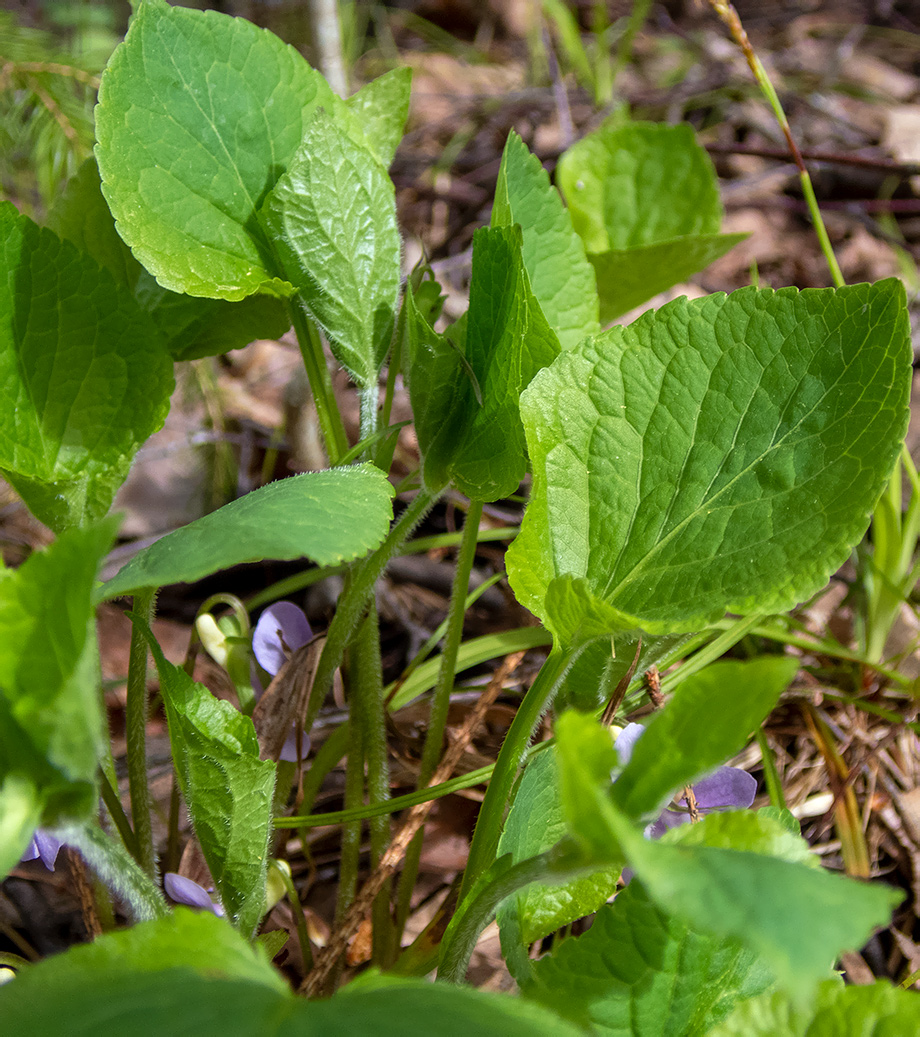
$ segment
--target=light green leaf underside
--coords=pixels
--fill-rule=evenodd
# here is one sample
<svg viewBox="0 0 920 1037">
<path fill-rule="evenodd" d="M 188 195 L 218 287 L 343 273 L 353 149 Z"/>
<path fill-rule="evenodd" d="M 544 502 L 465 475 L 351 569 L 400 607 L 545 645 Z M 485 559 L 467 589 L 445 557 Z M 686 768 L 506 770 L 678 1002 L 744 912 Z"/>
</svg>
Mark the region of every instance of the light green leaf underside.
<svg viewBox="0 0 920 1037">
<path fill-rule="evenodd" d="M 45 550 L 34 552 L 17 570 L 0 569 L 0 739 L 0 782 L 14 775 L 31 785 L 43 810 L 42 822 L 52 825 L 63 820 L 81 820 L 96 807 L 95 779 L 104 744 L 104 725 L 98 690 L 98 657 L 91 600 L 97 570 L 114 537 L 117 523 L 111 518 L 95 526 L 67 531 Z M 27 798 L 20 782 L 9 786 L 22 806 Z"/>
<path fill-rule="evenodd" d="M 154 326 L 127 290 L 122 289 L 107 270 L 69 243 L 21 216 L 6 202 L 0 205 L 0 265 L 7 274 L 0 285 L 0 466 L 37 517 L 57 531 L 103 517 L 139 446 L 163 424 L 173 384 L 172 365 Z"/>
<path fill-rule="evenodd" d="M 780 991 L 762 995 L 738 1006 L 735 1012 L 711 1031 L 710 1037 L 840 1037 L 844 1034 L 858 1034 L 862 1037 L 898 1037 L 916 1032 L 920 1011 L 920 1000 L 916 992 L 900 989 L 882 981 L 866 986 L 844 986 L 841 981 L 831 980 L 821 985 L 814 998 L 805 1003 L 794 1003 L 788 995 Z"/>
<path fill-rule="evenodd" d="M 574 145 L 560 157 L 556 177 L 570 212 L 576 232 L 581 236 L 589 253 L 630 249 L 678 237 L 716 234 L 723 217 L 713 165 L 688 124 L 637 123 L 616 126 L 607 124 Z"/>
<path fill-rule="evenodd" d="M 600 301 L 600 321 L 605 325 L 675 285 L 682 283 L 719 258 L 749 235 L 743 234 L 713 234 L 671 239 L 633 248 L 588 254 L 588 258 L 595 270 Z"/>
<path fill-rule="evenodd" d="M 534 963 L 531 981 L 522 988 L 525 996 L 546 1005 L 600 1037 L 677 1037 L 707 1033 L 713 1024 L 731 1012 L 738 1000 L 763 990 L 771 981 L 752 953 L 737 941 L 695 930 L 661 911 L 651 902 L 641 883 L 634 880 L 613 902 L 599 910 L 589 930 L 577 938 L 563 941 L 556 951 Z"/>
<path fill-rule="evenodd" d="M 575 627 L 580 607 L 596 626 L 607 618 L 614 627 L 661 633 L 697 629 L 727 612 L 784 611 L 821 588 L 861 535 L 899 451 L 906 426 L 911 354 L 902 285 L 894 280 L 836 290 L 745 290 L 689 302 L 683 298 L 563 354 L 522 395 L 521 406 L 535 486 L 521 532 L 508 554 L 508 572 L 518 599 L 552 626 L 553 589 L 568 586 L 564 636 Z"/>
<path fill-rule="evenodd" d="M 584 338 L 598 330 L 598 304 L 595 277 L 586 256 L 583 243 L 572 227 L 571 218 L 538 158 L 530 152 L 519 136 L 513 130 L 509 135 L 502 158 L 491 221 L 492 227 L 519 224 L 523 232 L 522 255 L 533 293 L 563 349 L 576 345 Z"/>
<path fill-rule="evenodd" d="M 308 558 L 322 566 L 355 559 L 382 543 L 392 516 L 392 488 L 381 470 L 369 464 L 305 474 L 271 483 L 160 539 L 140 553 L 100 589 L 102 600 L 123 595 L 145 587 L 157 587 L 178 582 L 193 582 L 213 572 L 238 564 L 270 558 L 279 560 Z"/>
<path fill-rule="evenodd" d="M 620 868 L 605 868 L 592 875 L 572 880 L 562 885 L 532 884 L 503 902 L 497 913 L 506 960 L 511 961 L 511 954 L 505 949 L 507 924 L 513 915 L 516 923 L 515 935 L 522 943 L 527 944 L 594 912 L 614 893 L 620 872 Z M 555 752 L 548 750 L 537 755 L 527 766 L 505 824 L 499 844 L 498 855 L 511 853 L 514 864 L 544 852 L 565 836 L 567 827 L 560 799 Z"/>
<path fill-rule="evenodd" d="M 289 167 L 269 195 L 260 216 L 279 256 L 284 275 L 294 284 L 311 315 L 325 330 L 337 359 L 363 387 L 374 382 L 391 340 L 400 282 L 400 238 L 396 220 L 395 191 L 385 168 L 359 130 L 320 111 L 313 119 Z"/>
<path fill-rule="evenodd" d="M 207 688 L 194 682 L 184 670 L 167 662 L 148 629 L 148 639 L 159 675 L 177 778 L 204 856 L 228 917 L 234 920 L 246 937 L 253 935 L 264 911 L 269 836 L 276 765 L 270 760 L 262 761 L 253 723 L 228 702 L 215 698 Z"/>
<path fill-rule="evenodd" d="M 633 748 L 631 756 L 614 786 L 613 795 L 618 806 L 632 818 L 639 819 L 660 810 L 678 788 L 691 783 L 723 763 L 742 748 L 753 730 L 758 728 L 795 676 L 799 662 L 795 657 L 765 656 L 748 661 L 720 661 L 682 681 L 667 705 L 653 716 Z"/>
<path fill-rule="evenodd" d="M 392 162 L 397 148 L 402 138 L 409 109 L 412 74 L 411 68 L 405 67 L 391 70 L 367 84 L 346 100 L 346 104 L 359 118 L 366 136 L 382 165 L 387 169 Z"/>
<path fill-rule="evenodd" d="M 132 292 L 142 308 L 150 315 L 173 360 L 188 360 L 222 353 L 245 346 L 257 338 L 278 338 L 288 330 L 290 324 L 284 301 L 270 296 L 256 295 L 235 303 L 180 294 L 166 290 L 140 265 L 115 230 L 114 220 L 102 193 L 96 161 L 91 156 L 67 184 L 49 216 L 48 223 L 51 229 L 89 254 Z"/>
<path fill-rule="evenodd" d="M 160 0 L 147 0 L 137 8 L 124 42 L 116 49 L 103 75 L 96 112 L 97 156 L 106 198 L 117 221 L 118 230 L 139 260 L 166 289 L 205 297 L 238 300 L 259 291 L 284 295 L 291 289 L 270 270 L 267 250 L 255 216 L 269 190 L 288 166 L 318 105 L 332 107 L 334 96 L 325 81 L 293 48 L 252 23 L 220 14 L 170 6 Z"/>
</svg>

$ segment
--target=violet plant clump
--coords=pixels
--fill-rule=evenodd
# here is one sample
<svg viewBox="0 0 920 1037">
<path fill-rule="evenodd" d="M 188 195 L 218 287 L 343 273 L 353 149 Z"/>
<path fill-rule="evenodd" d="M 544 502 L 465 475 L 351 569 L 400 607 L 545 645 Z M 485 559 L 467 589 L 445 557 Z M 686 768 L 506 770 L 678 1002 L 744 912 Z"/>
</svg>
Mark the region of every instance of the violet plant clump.
<svg viewBox="0 0 920 1037">
<path fill-rule="evenodd" d="M 450 325 L 430 266 L 404 276 L 395 187 L 388 172 L 409 112 L 411 72 L 397 68 L 343 100 L 294 48 L 247 21 L 152 0 L 138 0 L 128 33 L 101 76 L 95 157 L 69 185 L 45 228 L 1 202 L 0 355 L 0 471 L 57 539 L 0 580 L 0 867 L 42 850 L 42 830 L 62 831 L 138 925 L 21 972 L 0 991 L 0 1017 L 12 1032 L 52 1032 L 61 1012 L 142 1021 L 153 1032 L 171 1032 L 177 1004 L 200 1005 L 214 1031 L 273 1032 L 281 1018 L 292 1030 L 429 1034 L 433 1018 L 483 1037 L 611 1033 L 610 1020 L 630 1019 L 635 1036 L 711 1032 L 765 989 L 782 1018 L 813 1000 L 835 1018 L 832 963 L 889 921 L 902 892 L 818 869 L 788 810 L 752 811 L 754 778 L 719 764 L 741 750 L 796 678 L 799 656 L 720 659 L 767 614 L 782 614 L 818 592 L 859 542 L 901 451 L 909 410 L 912 353 L 904 287 L 898 280 L 825 289 L 745 289 L 672 302 L 623 326 L 601 325 L 700 270 L 739 239 L 724 234 L 716 171 L 689 127 L 610 121 L 559 157 L 557 187 L 522 137 L 508 134 L 489 223 L 473 234 L 468 310 Z M 270 483 L 147 546 L 102 586 L 96 581 L 119 528 L 111 502 L 138 449 L 166 418 L 177 361 L 213 356 L 294 327 L 330 467 Z M 157 589 L 268 559 L 300 562 L 304 583 L 345 573 L 334 613 L 312 670 L 302 744 L 341 672 L 350 712 L 289 798 L 276 761 L 263 759 L 247 696 L 248 614 L 228 636 L 207 620 L 204 634 L 235 668 L 240 709 L 167 660 L 151 629 Z M 440 657 L 386 688 L 374 585 L 442 496 L 468 501 L 459 550 Z M 342 826 L 334 923 L 325 947 L 311 949 L 294 877 L 285 888 L 300 935 L 300 992 L 331 996 L 354 934 L 370 932 L 373 979 L 328 1000 L 298 998 L 262 951 L 278 952 L 287 934 L 261 933 L 275 843 L 312 866 L 310 828 Z M 516 654 L 537 645 L 551 650 L 521 698 L 489 775 L 441 775 L 450 707 L 460 669 Z M 408 923 L 416 907 L 426 805 L 466 784 L 486 784 L 451 917 L 411 942 Z M 155 822 L 147 762 L 148 651 L 157 669 L 177 788 L 217 893 L 168 871 L 166 894 L 201 911 L 170 913 L 157 880 L 165 850 Z M 529 472 L 529 498 L 519 529 L 504 528 L 509 593 L 541 623 L 462 641 L 485 505 L 516 497 Z M 96 606 L 128 595 L 135 600 L 125 719 L 130 808 L 123 810 L 112 773 L 97 663 Z M 644 694 L 632 666 L 675 667 L 674 691 L 645 729 L 626 728 L 616 749 L 595 713 L 563 709 L 574 687 L 622 691 L 626 715 Z M 251 637 L 255 694 L 313 635 L 305 614 L 290 601 L 264 610 Z M 389 714 L 432 692 L 416 788 L 395 804 Z M 489 995 L 463 987 L 476 938 L 497 917 L 504 956 L 521 996 Z M 420 461 L 408 475 L 396 467 L 395 392 L 407 385 Z M 322 778 L 345 759 L 342 809 L 329 818 L 313 809 Z M 358 395 L 358 433 L 349 437 L 333 384 L 337 367 L 345 370 Z M 880 983 L 856 1007 L 910 1018 L 900 996 Z M 583 935 L 557 938 L 537 963 L 532 948 L 597 910 L 599 920 Z M 531 744 L 554 703 L 553 746 Z M 608 905 L 624 866 L 635 880 Z M 172 810 L 171 848 L 184 835 Z"/>
</svg>

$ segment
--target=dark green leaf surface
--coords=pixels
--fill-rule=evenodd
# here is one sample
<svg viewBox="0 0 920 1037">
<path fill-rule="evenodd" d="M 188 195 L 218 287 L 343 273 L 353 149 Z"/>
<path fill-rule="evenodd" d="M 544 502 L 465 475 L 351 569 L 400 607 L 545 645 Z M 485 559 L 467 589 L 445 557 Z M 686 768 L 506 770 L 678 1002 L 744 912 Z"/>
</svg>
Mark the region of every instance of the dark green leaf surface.
<svg viewBox="0 0 920 1037">
<path fill-rule="evenodd" d="M 654 634 L 698 629 L 723 614 L 786 610 L 821 588 L 861 535 L 898 454 L 906 426 L 911 351 L 901 283 L 891 280 L 833 290 L 743 290 L 690 302 L 682 299 L 562 354 L 522 395 L 521 408 L 534 475 L 533 495 L 520 534 L 508 553 L 508 573 L 517 597 L 563 639 L 578 629 L 579 609 L 589 631 L 642 628 Z M 566 614 L 554 619 L 561 591 Z"/>
<path fill-rule="evenodd" d="M 194 682 L 183 669 L 167 662 L 148 629 L 148 640 L 157 667 L 167 716 L 172 753 L 179 785 L 205 858 L 227 915 L 247 938 L 253 934 L 264 913 L 268 848 L 276 767 L 271 760 L 259 760 L 260 750 L 252 720 L 239 713 L 229 702 L 215 698 L 207 688 Z"/>
<path fill-rule="evenodd" d="M 477 405 L 472 380 L 475 376 L 468 367 L 463 350 L 466 322 L 466 315 L 451 328 L 456 332 L 452 338 L 436 333 L 420 309 L 414 293 L 407 287 L 405 298 L 409 385 L 415 428 L 422 457 L 422 474 L 427 487 L 433 491 L 441 490 L 450 479 L 450 464 L 465 429 L 470 421 Z"/>
<path fill-rule="evenodd" d="M 534 962 L 531 981 L 523 988 L 524 995 L 544 1004 L 601 1037 L 685 1037 L 708 1033 L 711 1026 L 731 1012 L 738 1000 L 758 993 L 770 984 L 769 978 L 753 954 L 737 941 L 694 930 L 659 910 L 649 899 L 641 883 L 634 879 L 611 903 L 600 908 L 589 930 L 577 938 L 565 940 L 552 954 Z"/>
<path fill-rule="evenodd" d="M 49 215 L 48 226 L 89 254 L 134 293 L 142 309 L 149 313 L 163 338 L 166 348 L 174 360 L 185 360 L 220 354 L 229 350 L 243 347 L 257 338 L 278 338 L 287 330 L 290 324 L 284 302 L 270 296 L 253 296 L 236 303 L 177 294 L 162 287 L 137 261 L 115 230 L 114 220 L 102 193 L 95 158 L 89 158 L 71 179 Z"/>
<path fill-rule="evenodd" d="M 472 373 L 472 378 L 456 347 L 434 333 L 417 312 L 410 313 L 411 372 L 410 387 L 426 482 L 433 487 L 442 486 L 447 479 L 474 500 L 493 501 L 514 493 L 526 471 L 524 435 L 519 414 L 519 395 L 535 375 L 559 353 L 559 345 L 531 291 L 521 255 L 521 230 L 503 228 L 481 228 L 474 236 L 470 305 L 465 324 L 463 355 Z"/>
<path fill-rule="evenodd" d="M 34 552 L 17 570 L 0 569 L 0 779 L 16 802 L 7 803 L 2 826 L 21 832 L 15 818 L 33 816 L 36 802 L 43 807 L 42 820 L 46 825 L 67 819 L 82 819 L 97 807 L 95 778 L 104 743 L 104 727 L 98 690 L 99 670 L 91 597 L 98 567 L 114 538 L 117 522 L 109 519 L 95 526 L 62 534 L 47 550 Z M 0 860 L 8 862 L 0 840 Z"/>
<path fill-rule="evenodd" d="M 290 328 L 290 321 L 284 301 L 271 296 L 257 295 L 235 302 L 182 295 L 163 288 L 146 271 L 142 271 L 135 292 L 136 297 L 141 305 L 150 315 L 164 339 L 167 349 L 174 360 L 190 360 L 219 355 L 233 349 L 242 348 L 259 338 L 278 338 Z"/>
<path fill-rule="evenodd" d="M 630 817 L 638 819 L 659 811 L 678 788 L 691 783 L 720 765 L 743 747 L 751 733 L 770 712 L 795 675 L 800 661 L 793 657 L 766 656 L 748 661 L 723 661 L 712 664 L 681 683 L 664 709 L 654 714 L 641 738 L 635 743 L 630 759 L 615 783 L 613 791 L 615 802 Z"/>
<path fill-rule="evenodd" d="M 147 0 L 138 6 L 124 42 L 116 49 L 102 78 L 96 115 L 97 155 L 105 194 L 122 236 L 136 256 L 163 286 L 177 292 L 235 301 L 260 291 L 285 295 L 291 289 L 270 270 L 267 247 L 258 228 L 256 214 L 269 191 L 290 163 L 318 106 L 331 107 L 334 96 L 323 78 L 290 46 L 249 22 L 215 13 L 170 6 L 161 0 Z"/>
<path fill-rule="evenodd" d="M 528 944 L 564 926 L 597 910 L 614 892 L 620 872 L 619 868 L 606 868 L 594 874 L 559 885 L 532 884 L 503 902 L 497 913 L 506 960 L 511 957 L 506 946 L 506 931 L 513 915 L 519 942 Z M 555 751 L 540 752 L 527 766 L 511 808 L 499 844 L 498 855 L 510 853 L 514 864 L 547 851 L 566 834 L 567 826 L 560 799 Z"/>
<path fill-rule="evenodd" d="M 580 1031 L 543 1007 L 520 999 L 450 985 L 410 981 L 365 990 L 345 991 L 328 1001 L 308 1001 L 271 989 L 262 983 L 235 979 L 207 979 L 184 967 L 152 973 L 123 971 L 107 973 L 61 970 L 62 955 L 23 972 L 16 980 L 0 987 L 0 1011 L 8 1034 L 35 1037 L 61 1037 L 61 1020 L 67 1020 L 67 1037 L 196 1037 L 251 1035 L 268 1037 L 355 1037 L 369 1033 L 381 1037 L 430 1037 L 435 1019 L 438 1037 L 531 1037 L 538 1032 L 560 1037 L 578 1037 Z"/>
<path fill-rule="evenodd" d="M 378 546 L 386 535 L 392 515 L 392 489 L 384 474 L 371 464 L 312 473 L 276 481 L 241 498 L 163 538 L 141 552 L 100 590 L 103 599 L 124 595 L 145 587 L 157 587 L 178 582 L 192 582 L 218 570 L 249 561 L 308 558 L 322 566 L 351 560 Z"/>
<path fill-rule="evenodd" d="M 671 287 L 686 281 L 746 238 L 748 234 L 712 234 L 677 238 L 632 248 L 587 254 L 595 271 L 600 302 L 600 322 L 605 325 Z"/>
<path fill-rule="evenodd" d="M 482 406 L 475 408 L 451 467 L 453 485 L 474 499 L 491 501 L 514 493 L 525 473 L 525 442 L 519 414 L 519 396 L 537 372 L 553 361 L 559 351 L 559 343 L 534 299 L 522 259 L 520 231 L 513 228 L 482 228 L 475 233 L 469 307 L 466 329 L 466 356 L 476 376 L 482 396 Z"/>
<path fill-rule="evenodd" d="M 280 993 L 287 993 L 289 988 L 281 976 L 272 966 L 258 946 L 251 944 L 225 920 L 207 911 L 199 912 L 186 907 L 178 907 L 166 917 L 137 924 L 128 929 L 107 933 L 90 943 L 78 945 L 44 963 L 45 982 L 53 987 L 73 977 L 87 981 L 88 976 L 109 973 L 154 973 L 169 969 L 190 969 L 202 978 L 248 980 Z"/>
<path fill-rule="evenodd" d="M 116 230 L 114 218 L 102 193 L 97 163 L 94 157 L 90 157 L 80 167 L 74 176 L 70 178 L 48 214 L 47 226 L 62 238 L 71 242 L 111 272 L 117 281 L 133 292 L 143 269 Z"/>
<path fill-rule="evenodd" d="M 639 122 L 620 125 L 606 124 L 568 149 L 560 158 L 556 178 L 568 206 L 576 232 L 582 237 L 589 254 L 628 249 L 678 237 L 717 234 L 723 216 L 714 169 L 704 149 L 697 143 L 692 129 L 688 124 L 672 125 Z"/>
<path fill-rule="evenodd" d="M 763 995 L 739 1006 L 732 1015 L 712 1030 L 710 1037 L 841 1037 L 845 1034 L 857 1034 L 861 1037 L 900 1037 L 916 1033 L 920 1015 L 920 1000 L 916 992 L 904 990 L 881 981 L 868 986 L 845 986 L 835 979 L 821 985 L 815 997 L 806 1003 L 795 1003 L 782 991 Z"/>
<path fill-rule="evenodd" d="M 37 517 L 57 531 L 105 516 L 139 446 L 163 424 L 173 384 L 172 365 L 153 324 L 128 291 L 121 289 L 110 273 L 74 246 L 19 215 L 9 203 L 0 203 L 0 266 L 7 273 L 0 287 L 0 466 Z"/>
<path fill-rule="evenodd" d="M 502 157 L 491 220 L 492 227 L 519 224 L 523 232 L 522 255 L 533 293 L 563 349 L 576 345 L 584 338 L 598 330 L 598 304 L 595 278 L 582 241 L 573 229 L 571 218 L 538 158 L 530 152 L 518 134 L 511 131 Z"/>
<path fill-rule="evenodd" d="M 359 117 L 367 139 L 385 169 L 392 163 L 396 150 L 402 138 L 409 108 L 412 74 L 411 68 L 405 67 L 391 70 L 368 83 L 346 100 L 346 104 Z"/>
<path fill-rule="evenodd" d="M 347 121 L 320 111 L 312 120 L 288 169 L 270 193 L 260 216 L 279 256 L 284 275 L 294 284 L 311 315 L 325 330 L 336 358 L 363 387 L 375 381 L 391 340 L 399 291 L 401 254 L 393 184 L 364 135 Z"/>
</svg>

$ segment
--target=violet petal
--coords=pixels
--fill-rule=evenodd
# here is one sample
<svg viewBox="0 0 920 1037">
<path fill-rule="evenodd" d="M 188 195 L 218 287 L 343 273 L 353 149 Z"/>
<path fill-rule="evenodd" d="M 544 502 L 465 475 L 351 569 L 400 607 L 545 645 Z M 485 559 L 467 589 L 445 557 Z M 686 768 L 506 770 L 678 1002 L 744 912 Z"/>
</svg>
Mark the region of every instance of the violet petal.
<svg viewBox="0 0 920 1037">
<path fill-rule="evenodd" d="M 22 857 L 22 862 L 40 858 L 46 869 L 53 872 L 55 868 L 56 859 L 62 842 L 42 829 L 37 829 L 34 833 L 26 852 Z"/>
<path fill-rule="evenodd" d="M 757 792 L 757 781 L 748 772 L 732 767 L 721 767 L 712 774 L 693 784 L 693 789 L 699 810 L 704 813 L 716 810 L 735 809 L 745 809 L 751 807 Z"/>
<path fill-rule="evenodd" d="M 253 652 L 260 666 L 269 674 L 273 676 L 278 672 L 290 653 L 301 647 L 312 639 L 312 630 L 304 613 L 297 605 L 288 601 L 280 601 L 267 608 L 260 616 L 253 635 Z"/>
<path fill-rule="evenodd" d="M 618 759 L 621 766 L 625 766 L 628 762 L 631 756 L 634 745 L 645 730 L 645 726 L 635 723 L 628 723 L 616 738 L 614 745 L 618 755 Z"/>
<path fill-rule="evenodd" d="M 207 891 L 201 886 L 193 881 L 176 873 L 166 872 L 164 876 L 164 888 L 167 894 L 174 902 L 196 908 L 210 911 L 219 916 L 223 915 L 223 909 L 213 902 Z"/>
<path fill-rule="evenodd" d="M 677 811 L 666 808 L 653 823 L 647 826 L 644 832 L 645 837 L 652 840 L 659 839 L 669 830 L 690 822 L 691 818 L 689 812 Z"/>
<path fill-rule="evenodd" d="M 279 761 L 296 762 L 300 759 L 305 759 L 308 755 L 311 743 L 308 735 L 304 734 L 302 740 L 301 756 L 298 758 L 297 745 L 297 732 L 296 727 L 293 727 L 284 744 L 279 755 Z"/>
</svg>

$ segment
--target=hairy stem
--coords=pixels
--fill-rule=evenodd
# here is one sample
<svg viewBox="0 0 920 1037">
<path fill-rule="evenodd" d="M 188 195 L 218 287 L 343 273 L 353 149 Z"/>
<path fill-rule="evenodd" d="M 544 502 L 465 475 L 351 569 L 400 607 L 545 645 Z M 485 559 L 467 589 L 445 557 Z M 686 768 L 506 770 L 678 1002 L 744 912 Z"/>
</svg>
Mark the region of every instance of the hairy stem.
<svg viewBox="0 0 920 1037">
<path fill-rule="evenodd" d="M 317 414 L 330 464 L 333 468 L 348 451 L 348 443 L 340 412 L 336 402 L 331 380 L 319 334 L 314 324 L 297 301 L 289 303 L 289 313 L 298 342 L 317 410 Z"/>
<path fill-rule="evenodd" d="M 564 651 L 554 647 L 519 707 L 499 753 L 490 783 L 479 814 L 461 887 L 459 901 L 461 905 L 477 880 L 494 861 L 506 808 L 521 762 L 538 723 L 550 705 L 567 671 L 575 659 L 577 653 Z"/>
<path fill-rule="evenodd" d="M 428 728 L 423 748 L 417 787 L 422 788 L 428 785 L 440 759 L 451 694 L 454 686 L 459 648 L 462 638 L 468 588 L 477 545 L 477 539 L 483 504 L 479 501 L 471 501 L 464 527 L 454 578 L 437 683 L 432 694 Z M 407 851 L 403 871 L 400 879 L 397 909 L 397 931 L 401 931 L 408 915 L 411 897 L 417 875 L 422 846 L 423 833 L 419 832 Z"/>
<path fill-rule="evenodd" d="M 372 603 L 358 633 L 354 651 L 355 667 L 351 684 L 350 713 L 356 726 L 361 725 L 363 753 L 366 766 L 368 802 L 373 807 L 389 802 L 390 792 L 387 739 L 380 647 L 380 632 L 376 607 Z M 395 947 L 393 928 L 389 911 L 390 885 L 388 881 L 373 902 L 373 963 L 385 968 L 391 961 Z M 381 814 L 370 819 L 371 869 L 377 868 L 390 840 L 389 815 Z"/>
<path fill-rule="evenodd" d="M 341 663 L 346 649 L 363 618 L 375 584 L 391 558 L 399 549 L 436 501 L 439 494 L 422 489 L 393 526 L 383 544 L 367 559 L 354 568 L 350 584 L 338 601 L 336 611 L 327 633 L 326 642 L 319 660 L 304 727 L 309 731 L 331 686 L 335 671 Z"/>
<path fill-rule="evenodd" d="M 147 684 L 147 668 L 148 648 L 143 628 L 151 625 L 154 616 L 156 589 L 144 589 L 133 596 L 133 612 L 143 622 L 132 624 L 126 696 L 126 748 L 128 779 L 134 834 L 138 849 L 137 862 L 152 881 L 156 878 L 156 861 L 153 840 L 151 808 L 146 756 L 146 729 L 148 705 Z"/>
<path fill-rule="evenodd" d="M 56 836 L 78 851 L 98 878 L 122 900 L 134 920 L 139 922 L 162 917 L 168 914 L 168 908 L 162 894 L 149 875 L 144 872 L 118 840 L 110 836 L 94 823 L 80 826 L 64 826 L 55 830 Z"/>
</svg>

